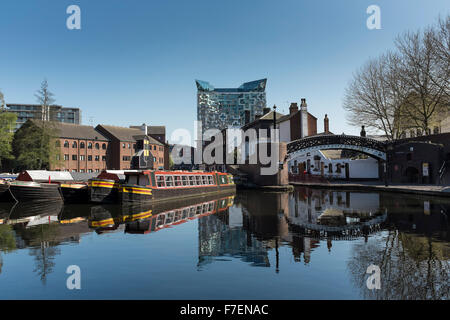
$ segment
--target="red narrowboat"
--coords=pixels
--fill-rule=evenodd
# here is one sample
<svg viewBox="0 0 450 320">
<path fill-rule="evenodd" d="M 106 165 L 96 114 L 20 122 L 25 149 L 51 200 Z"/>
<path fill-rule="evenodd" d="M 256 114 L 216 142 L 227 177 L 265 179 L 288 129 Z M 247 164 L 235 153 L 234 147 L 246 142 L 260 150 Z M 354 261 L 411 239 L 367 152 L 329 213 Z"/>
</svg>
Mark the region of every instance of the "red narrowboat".
<svg viewBox="0 0 450 320">
<path fill-rule="evenodd" d="M 119 197 L 122 203 L 137 202 L 155 202 L 165 200 L 172 200 L 228 192 L 232 192 L 236 190 L 232 175 L 227 173 L 215 172 L 189 171 L 140 171 L 138 172 L 125 172 L 125 182 L 119 186 Z"/>
</svg>

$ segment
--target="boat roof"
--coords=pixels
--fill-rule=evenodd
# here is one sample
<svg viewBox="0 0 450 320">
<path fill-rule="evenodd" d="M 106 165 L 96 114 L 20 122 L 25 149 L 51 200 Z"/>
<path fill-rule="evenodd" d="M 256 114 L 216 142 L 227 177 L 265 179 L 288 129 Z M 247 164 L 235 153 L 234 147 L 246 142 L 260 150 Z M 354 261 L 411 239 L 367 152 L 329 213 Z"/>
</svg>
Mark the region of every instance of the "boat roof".
<svg viewBox="0 0 450 320">
<path fill-rule="evenodd" d="M 74 180 L 70 172 L 58 171 L 35 170 L 27 170 L 22 172 L 21 172 L 17 178 L 17 180 L 22 181 L 33 181 L 37 182 L 42 181 L 48 181 L 50 177 L 51 181 L 72 181 Z"/>
</svg>

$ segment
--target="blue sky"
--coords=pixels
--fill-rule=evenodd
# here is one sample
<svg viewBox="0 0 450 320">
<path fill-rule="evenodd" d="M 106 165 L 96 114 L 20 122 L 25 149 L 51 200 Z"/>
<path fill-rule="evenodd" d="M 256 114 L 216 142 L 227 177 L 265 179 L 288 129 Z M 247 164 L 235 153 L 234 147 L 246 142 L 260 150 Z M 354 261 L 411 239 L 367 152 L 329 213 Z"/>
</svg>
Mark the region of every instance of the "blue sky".
<svg viewBox="0 0 450 320">
<path fill-rule="evenodd" d="M 217 87 L 236 87 L 245 82 L 267 77 L 267 103 L 287 112 L 289 103 L 307 99 L 309 111 L 318 118 L 318 130 L 323 131 L 323 117 L 326 112 L 330 119 L 330 130 L 336 133 L 359 134 L 360 129 L 347 124 L 342 105 L 344 91 L 353 72 L 367 60 L 393 47 L 393 40 L 399 33 L 424 27 L 434 22 L 439 15 L 450 14 L 450 2 L 446 0 L 421 1 L 417 0 L 343 0 L 339 1 L 261 0 L 187 0 L 96 1 L 34 0 L 24 1 L 2 0 L 0 6 L 0 86 L 7 103 L 37 103 L 34 94 L 45 77 L 59 105 L 82 108 L 83 124 L 108 124 L 126 126 L 139 124 L 166 125 L 169 137 L 171 132 L 178 127 L 193 130 L 193 122 L 196 118 L 196 92 L 195 79 L 205 80 Z M 66 25 L 66 9 L 71 3 L 81 7 L 81 30 L 67 30 Z M 366 28 L 367 7 L 373 3 L 381 7 L 381 30 L 370 30 Z"/>
</svg>

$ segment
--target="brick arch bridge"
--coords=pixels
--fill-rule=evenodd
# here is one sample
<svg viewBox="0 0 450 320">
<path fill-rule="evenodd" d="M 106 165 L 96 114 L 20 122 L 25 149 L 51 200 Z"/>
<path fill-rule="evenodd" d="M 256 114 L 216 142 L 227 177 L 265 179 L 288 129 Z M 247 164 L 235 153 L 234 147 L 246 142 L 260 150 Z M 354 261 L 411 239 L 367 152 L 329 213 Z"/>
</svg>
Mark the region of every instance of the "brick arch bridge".
<svg viewBox="0 0 450 320">
<path fill-rule="evenodd" d="M 386 161 L 386 143 L 373 139 L 364 137 L 347 135 L 317 135 L 296 140 L 289 143 L 288 142 L 287 149 L 288 156 L 287 161 L 293 159 L 300 154 L 310 151 L 333 149 L 341 149 L 357 151 L 366 154 L 379 160 Z"/>
</svg>

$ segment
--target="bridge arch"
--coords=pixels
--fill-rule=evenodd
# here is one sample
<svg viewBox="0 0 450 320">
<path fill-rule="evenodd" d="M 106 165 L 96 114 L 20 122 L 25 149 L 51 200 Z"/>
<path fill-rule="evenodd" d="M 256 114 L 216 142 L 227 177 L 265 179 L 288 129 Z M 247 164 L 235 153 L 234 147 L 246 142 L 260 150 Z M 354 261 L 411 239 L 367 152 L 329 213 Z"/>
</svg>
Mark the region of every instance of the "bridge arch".
<svg viewBox="0 0 450 320">
<path fill-rule="evenodd" d="M 374 139 L 364 137 L 347 135 L 317 135 L 296 140 L 288 143 L 287 148 L 288 157 L 287 160 L 289 161 L 306 152 L 319 150 L 336 149 L 354 150 L 368 155 L 379 160 L 386 161 L 386 156 L 385 143 Z"/>
</svg>

